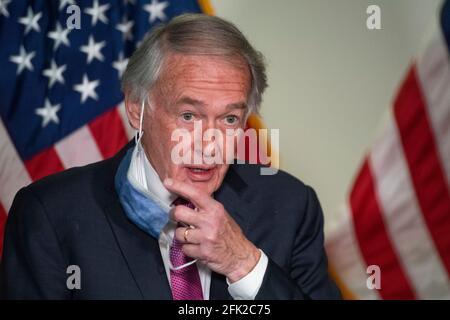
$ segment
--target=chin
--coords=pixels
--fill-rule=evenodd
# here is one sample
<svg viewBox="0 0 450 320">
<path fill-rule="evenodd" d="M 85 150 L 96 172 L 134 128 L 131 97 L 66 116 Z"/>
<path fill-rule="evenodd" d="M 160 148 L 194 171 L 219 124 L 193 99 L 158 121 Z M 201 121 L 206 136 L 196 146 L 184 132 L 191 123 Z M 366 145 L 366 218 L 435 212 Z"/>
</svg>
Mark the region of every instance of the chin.
<svg viewBox="0 0 450 320">
<path fill-rule="evenodd" d="M 220 186 L 227 169 L 220 166 L 200 166 L 203 168 L 199 168 L 199 166 L 184 166 L 177 169 L 178 177 L 180 177 L 179 180 L 181 180 L 192 185 L 206 193 L 211 194 L 217 190 Z"/>
<path fill-rule="evenodd" d="M 200 190 L 206 193 L 211 194 L 216 191 L 216 185 L 215 183 L 199 182 L 189 182 L 193 185 Z"/>
</svg>

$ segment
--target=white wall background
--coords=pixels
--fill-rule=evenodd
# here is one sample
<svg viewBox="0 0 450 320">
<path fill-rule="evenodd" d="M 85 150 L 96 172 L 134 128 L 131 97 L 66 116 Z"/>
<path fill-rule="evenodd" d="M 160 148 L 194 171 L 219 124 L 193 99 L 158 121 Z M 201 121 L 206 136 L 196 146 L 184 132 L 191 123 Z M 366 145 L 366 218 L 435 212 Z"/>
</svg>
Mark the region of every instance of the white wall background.
<svg viewBox="0 0 450 320">
<path fill-rule="evenodd" d="M 315 188 L 322 203 L 328 228 L 338 220 L 337 210 L 345 197 L 364 154 L 374 137 L 412 58 L 419 53 L 436 17 L 441 1 L 436 0 L 253 0 L 211 0 L 216 14 L 233 22 L 243 31 L 257 49 L 263 52 L 268 62 L 269 88 L 264 97 L 262 115 L 268 128 L 280 128 L 280 146 L 281 168 L 289 172 Z M 381 9 L 382 30 L 369 31 L 366 27 L 366 8 L 371 4 L 379 5 Z"/>
</svg>

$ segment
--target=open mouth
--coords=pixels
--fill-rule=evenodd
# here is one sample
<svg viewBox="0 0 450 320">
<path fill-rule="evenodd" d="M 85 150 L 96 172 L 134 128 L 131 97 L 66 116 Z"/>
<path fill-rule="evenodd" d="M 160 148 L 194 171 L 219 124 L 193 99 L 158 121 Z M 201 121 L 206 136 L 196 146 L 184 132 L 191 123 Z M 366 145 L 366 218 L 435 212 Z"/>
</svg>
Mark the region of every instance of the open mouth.
<svg viewBox="0 0 450 320">
<path fill-rule="evenodd" d="M 189 178 L 193 181 L 206 181 L 212 178 L 216 169 L 216 167 L 186 167 L 188 174 Z"/>
<path fill-rule="evenodd" d="M 206 172 L 212 169 L 195 168 L 189 168 L 191 171 L 197 173 Z"/>
</svg>

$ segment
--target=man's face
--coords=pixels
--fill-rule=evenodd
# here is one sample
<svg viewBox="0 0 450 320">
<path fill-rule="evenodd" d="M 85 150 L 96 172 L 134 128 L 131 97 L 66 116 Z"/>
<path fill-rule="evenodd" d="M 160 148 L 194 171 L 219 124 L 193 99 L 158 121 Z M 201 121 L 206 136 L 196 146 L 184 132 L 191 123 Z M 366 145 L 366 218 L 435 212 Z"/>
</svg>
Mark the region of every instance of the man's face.
<svg viewBox="0 0 450 320">
<path fill-rule="evenodd" d="M 213 128 L 220 130 L 225 140 L 227 129 L 233 129 L 244 128 L 245 124 L 246 108 L 251 80 L 249 69 L 243 60 L 237 59 L 231 62 L 219 57 L 175 54 L 171 54 L 166 61 L 161 75 L 151 94 L 152 109 L 146 108 L 144 115 L 143 126 L 144 132 L 142 142 L 148 158 L 162 180 L 170 178 L 186 182 L 210 194 L 219 189 L 228 168 L 225 157 L 226 152 L 222 150 L 222 161 L 218 164 L 207 164 L 202 160 L 202 164 L 175 164 L 171 157 L 172 149 L 180 142 L 171 140 L 172 133 L 177 129 L 185 129 L 190 132 L 192 139 L 191 147 L 192 155 L 200 150 L 194 150 L 194 135 L 194 122 L 202 120 L 202 137 L 205 130 Z M 203 152 L 210 142 L 200 142 Z"/>
</svg>

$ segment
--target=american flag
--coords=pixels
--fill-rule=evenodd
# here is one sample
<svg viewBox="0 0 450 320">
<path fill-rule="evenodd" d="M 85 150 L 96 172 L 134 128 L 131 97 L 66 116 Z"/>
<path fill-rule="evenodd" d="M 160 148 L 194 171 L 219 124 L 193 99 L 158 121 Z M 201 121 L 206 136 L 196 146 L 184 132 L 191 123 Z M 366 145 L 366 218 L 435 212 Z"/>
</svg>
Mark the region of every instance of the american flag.
<svg viewBox="0 0 450 320">
<path fill-rule="evenodd" d="M 120 88 L 120 78 L 126 66 L 129 57 L 152 26 L 185 12 L 200 12 L 211 9 L 206 1 L 186 0 L 117 0 L 113 1 L 99 0 L 0 0 L 0 104 L 0 255 L 2 246 L 3 229 L 9 209 L 17 190 L 42 177 L 74 166 L 78 166 L 108 158 L 114 154 L 131 138 L 132 134 L 124 113 L 123 98 Z M 81 29 L 71 29 L 67 27 L 72 21 L 70 17 L 79 8 Z"/>
<path fill-rule="evenodd" d="M 450 37 L 450 2 L 446 1 L 436 21 L 435 33 L 429 44 L 411 65 L 394 101 L 382 134 L 378 137 L 365 158 L 342 209 L 342 222 L 327 235 L 327 250 L 331 265 L 348 297 L 363 299 L 450 299 L 450 63 L 449 59 Z M 381 273 L 381 288 L 370 290 L 365 282 L 373 272 L 366 269 L 371 265 L 379 265 Z"/>
</svg>

